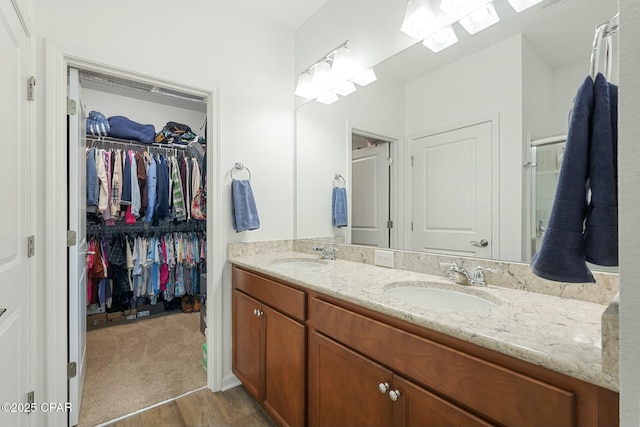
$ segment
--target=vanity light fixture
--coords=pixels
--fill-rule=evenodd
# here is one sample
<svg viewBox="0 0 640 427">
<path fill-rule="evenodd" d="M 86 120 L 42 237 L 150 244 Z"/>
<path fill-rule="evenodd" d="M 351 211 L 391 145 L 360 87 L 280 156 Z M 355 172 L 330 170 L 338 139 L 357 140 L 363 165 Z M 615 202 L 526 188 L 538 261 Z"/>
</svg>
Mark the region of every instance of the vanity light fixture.
<svg viewBox="0 0 640 427">
<path fill-rule="evenodd" d="M 358 72 L 357 66 L 348 47 L 349 40 L 347 40 L 317 61 L 299 75 L 295 91 L 295 95 L 308 99 L 316 98 L 319 102 L 330 104 L 338 100 L 337 94 L 345 96 L 356 91 L 356 88 L 353 82 L 360 82 L 360 80 L 354 80 L 354 76 Z M 369 82 L 376 80 L 374 74 L 372 81 L 369 75 Z M 368 83 L 361 83 L 362 86 Z"/>
<path fill-rule="evenodd" d="M 464 16 L 468 15 L 473 12 L 479 9 L 491 1 L 492 0 L 441 0 L 439 8 L 441 10 L 454 19 L 457 20 Z"/>
<path fill-rule="evenodd" d="M 458 42 L 458 39 L 452 26 L 447 26 L 436 33 L 428 37 L 423 40 L 423 45 L 428 48 L 435 53 L 436 53 Z"/>
<path fill-rule="evenodd" d="M 543 1 L 544 0 L 508 0 L 509 3 L 513 8 L 518 13 Z"/>
<path fill-rule="evenodd" d="M 500 20 L 492 1 L 484 6 L 459 20 L 460 25 L 470 34 L 474 34 L 489 27 L 490 26 L 500 21 Z"/>
<path fill-rule="evenodd" d="M 401 31 L 413 38 L 420 39 L 425 37 L 438 29 L 438 23 L 428 0 L 408 0 L 404 19 L 401 27 Z"/>
<path fill-rule="evenodd" d="M 377 76 L 376 76 L 374 71 L 372 67 L 362 72 L 352 79 L 351 81 L 361 86 L 365 86 L 377 80 Z"/>
<path fill-rule="evenodd" d="M 325 90 L 329 90 L 331 89 L 340 83 L 340 79 L 331 73 L 331 67 L 329 63 L 325 60 L 316 64 L 313 69 L 313 76 L 311 82 L 312 85 L 320 89 Z"/>
<path fill-rule="evenodd" d="M 345 46 L 340 46 L 335 52 L 333 56 L 333 60 L 330 72 L 335 76 L 341 79 L 348 79 L 352 77 L 355 73 L 357 71 L 355 61 L 354 61 L 350 50 Z"/>
<path fill-rule="evenodd" d="M 295 92 L 295 95 L 305 98 L 313 98 L 319 95 L 320 92 L 319 89 L 312 84 L 312 75 L 308 72 L 304 72 L 299 76 L 298 81 Z"/>
<path fill-rule="evenodd" d="M 316 101 L 324 104 L 329 105 L 335 102 L 339 99 L 337 94 L 333 92 L 329 91 L 319 95 L 316 99 Z"/>
<path fill-rule="evenodd" d="M 356 91 L 356 88 L 353 82 L 349 81 L 344 81 L 332 90 L 335 93 L 342 96 L 346 96 Z"/>
</svg>

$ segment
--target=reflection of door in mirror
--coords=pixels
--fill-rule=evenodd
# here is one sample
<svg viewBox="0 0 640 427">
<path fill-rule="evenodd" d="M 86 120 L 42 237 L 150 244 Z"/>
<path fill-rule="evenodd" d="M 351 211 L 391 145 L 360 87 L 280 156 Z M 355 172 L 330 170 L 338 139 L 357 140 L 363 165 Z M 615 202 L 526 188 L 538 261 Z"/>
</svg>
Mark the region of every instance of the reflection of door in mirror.
<svg viewBox="0 0 640 427">
<path fill-rule="evenodd" d="M 492 123 L 489 121 L 414 138 L 411 142 L 413 170 L 412 208 L 413 212 L 412 235 L 412 250 L 425 251 L 454 255 L 487 258 L 491 257 L 497 243 L 492 241 Z"/>
<path fill-rule="evenodd" d="M 355 244 L 386 248 L 390 247 L 391 228 L 390 224 L 390 167 L 389 163 L 390 153 L 390 142 L 354 133 L 352 133 L 352 159 L 351 166 L 352 194 L 351 198 L 352 212 L 351 243 Z"/>
</svg>

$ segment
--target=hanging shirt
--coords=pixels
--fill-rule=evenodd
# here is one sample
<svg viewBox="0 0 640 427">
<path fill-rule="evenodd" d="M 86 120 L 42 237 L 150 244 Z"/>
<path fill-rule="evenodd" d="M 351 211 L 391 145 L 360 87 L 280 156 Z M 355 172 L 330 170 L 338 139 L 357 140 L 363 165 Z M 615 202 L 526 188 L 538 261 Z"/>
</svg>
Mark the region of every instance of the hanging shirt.
<svg viewBox="0 0 640 427">
<path fill-rule="evenodd" d="M 117 150 L 112 154 L 116 157 L 113 163 L 113 171 L 111 185 L 111 214 L 114 219 L 118 219 L 120 212 L 121 206 L 121 201 L 122 189 L 121 185 L 122 167 L 122 159 L 121 150 Z"/>
<path fill-rule="evenodd" d="M 143 154 L 139 152 L 135 153 L 137 176 L 137 181 L 140 193 L 140 198 L 141 202 L 140 209 L 140 217 L 144 214 L 148 205 L 148 191 L 146 183 L 147 173 L 146 165 Z"/>
<path fill-rule="evenodd" d="M 102 215 L 106 225 L 115 225 L 114 221 L 111 214 L 111 196 L 112 174 L 111 160 L 112 152 L 108 150 L 101 150 L 104 161 L 106 177 L 107 191 L 107 197 L 106 206 L 105 210 Z"/>
<path fill-rule="evenodd" d="M 131 205 L 132 196 L 131 179 L 131 162 L 129 157 L 126 151 L 123 151 L 122 154 L 123 170 L 122 177 L 122 182 L 121 205 L 127 206 Z"/>
<path fill-rule="evenodd" d="M 130 150 L 128 153 L 129 159 L 131 163 L 131 172 L 130 176 L 131 184 L 131 214 L 136 218 L 138 218 L 141 205 L 141 195 L 140 188 L 138 183 L 137 164 L 135 157 L 135 152 Z"/>
<path fill-rule="evenodd" d="M 87 150 L 86 162 L 86 166 L 87 208 L 87 212 L 91 212 L 94 213 L 98 211 L 99 195 L 99 186 L 96 168 L 96 148 L 91 148 Z"/>
<path fill-rule="evenodd" d="M 182 191 L 182 183 L 180 179 L 179 167 L 178 162 L 175 156 L 171 158 L 172 166 L 172 174 L 171 178 L 173 183 L 173 204 L 175 212 L 176 218 L 178 221 L 182 221 L 186 220 L 186 213 L 184 199 Z"/>
<path fill-rule="evenodd" d="M 156 201 L 157 195 L 157 166 L 156 162 L 153 157 L 149 156 L 148 158 L 147 181 L 147 194 L 148 200 L 147 205 L 146 218 L 145 218 L 147 222 L 152 222 L 155 210 Z"/>
<path fill-rule="evenodd" d="M 157 190 L 156 213 L 155 217 L 159 220 L 166 220 L 169 215 L 169 204 L 168 183 L 169 179 L 168 174 L 168 169 L 165 157 L 161 155 L 159 158 L 160 160 L 157 166 Z"/>
</svg>

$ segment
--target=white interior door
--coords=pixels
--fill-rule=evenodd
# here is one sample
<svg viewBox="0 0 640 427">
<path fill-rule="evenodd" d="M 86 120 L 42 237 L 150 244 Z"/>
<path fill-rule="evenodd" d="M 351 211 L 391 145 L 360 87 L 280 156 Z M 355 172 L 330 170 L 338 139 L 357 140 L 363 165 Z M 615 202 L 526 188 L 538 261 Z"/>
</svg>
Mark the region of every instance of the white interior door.
<svg viewBox="0 0 640 427">
<path fill-rule="evenodd" d="M 491 257 L 492 244 L 491 240 L 492 206 L 492 122 L 484 122 L 478 124 L 414 139 L 412 143 L 413 167 L 413 192 L 412 196 L 413 216 L 413 250 L 434 252 L 446 254 L 487 258 Z"/>
<path fill-rule="evenodd" d="M 351 243 L 385 248 L 389 248 L 390 238 L 387 222 L 390 218 L 389 198 L 390 184 L 388 159 L 390 155 L 389 143 L 378 143 L 377 145 L 359 149 L 352 151 L 352 168 L 351 172 L 352 182 L 351 207 L 352 213 Z"/>
<path fill-rule="evenodd" d="M 28 103 L 26 91 L 28 75 L 29 41 L 10 0 L 1 0 L 0 5 L 0 55 L 2 59 L 2 77 L 0 81 L 0 127 L 11 131 L 0 140 L 0 199 L 2 203 L 0 230 L 0 364 L 0 401 L 1 405 L 0 426 L 28 426 L 30 416 L 17 404 L 26 404 L 33 369 L 31 340 L 35 329 L 32 320 L 34 306 L 33 280 L 31 276 L 27 245 L 29 228 L 29 199 L 32 187 L 33 170 L 28 158 L 30 144 L 29 137 Z"/>
<path fill-rule="evenodd" d="M 86 253 L 87 249 L 86 234 L 86 179 L 85 156 L 86 138 L 85 117 L 81 101 L 81 89 L 77 69 L 69 68 L 69 98 L 76 102 L 76 113 L 68 115 L 68 198 L 68 222 L 69 230 L 75 231 L 77 244 L 70 246 L 68 250 L 69 276 L 69 306 L 68 323 L 69 363 L 76 363 L 76 375 L 69 380 L 69 401 L 74 409 L 69 414 L 69 426 L 77 426 L 84 383 L 86 344 L 87 275 L 86 270 Z"/>
</svg>

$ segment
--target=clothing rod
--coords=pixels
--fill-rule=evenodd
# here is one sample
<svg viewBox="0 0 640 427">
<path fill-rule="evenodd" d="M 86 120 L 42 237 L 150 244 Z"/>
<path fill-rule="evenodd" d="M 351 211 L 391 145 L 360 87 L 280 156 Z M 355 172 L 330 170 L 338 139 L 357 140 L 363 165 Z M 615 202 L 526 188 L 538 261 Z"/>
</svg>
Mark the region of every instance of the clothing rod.
<svg viewBox="0 0 640 427">
<path fill-rule="evenodd" d="M 185 145 L 175 144 L 162 144 L 156 143 L 148 144 L 140 143 L 136 141 L 132 141 L 109 137 L 101 137 L 91 136 L 87 135 L 87 142 L 103 144 L 115 144 L 120 145 L 131 148 L 131 147 L 150 148 L 155 148 L 167 150 L 175 150 L 177 149 L 186 151 L 189 148 Z"/>
</svg>

